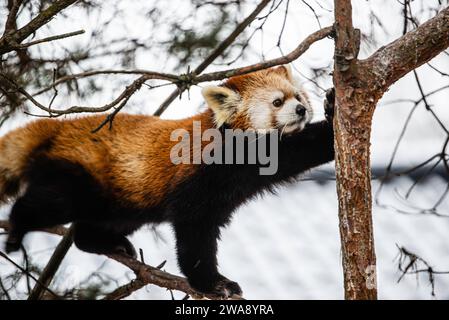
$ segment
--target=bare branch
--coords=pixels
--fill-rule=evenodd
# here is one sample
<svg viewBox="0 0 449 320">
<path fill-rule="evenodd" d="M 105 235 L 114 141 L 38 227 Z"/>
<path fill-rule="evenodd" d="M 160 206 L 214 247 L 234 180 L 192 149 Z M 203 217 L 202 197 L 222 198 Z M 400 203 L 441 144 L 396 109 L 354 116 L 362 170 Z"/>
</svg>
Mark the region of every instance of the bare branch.
<svg viewBox="0 0 449 320">
<path fill-rule="evenodd" d="M 136 274 L 136 278 L 141 280 L 146 284 L 152 284 L 172 290 L 181 291 L 195 298 L 202 299 L 202 298 L 215 299 L 224 299 L 220 296 L 200 293 L 193 289 L 185 278 L 171 274 L 161 270 L 158 268 L 147 265 L 137 260 L 119 255 L 109 255 L 107 256 L 123 264 L 132 270 Z M 242 299 L 240 296 L 234 296 L 230 299 Z"/>
<path fill-rule="evenodd" d="M 134 292 L 140 289 L 146 285 L 146 283 L 139 279 L 133 279 L 128 283 L 124 285 L 119 287 L 112 292 L 106 295 L 103 299 L 104 300 L 119 300 L 124 298 L 130 295 Z"/>
<path fill-rule="evenodd" d="M 334 118 L 337 188 L 339 200 L 340 233 L 342 238 L 343 264 L 345 279 L 345 297 L 349 299 L 375 299 L 377 295 L 375 284 L 369 288 L 365 285 L 369 275 L 366 268 L 374 272 L 376 263 L 371 212 L 372 207 L 371 194 L 370 151 L 369 144 L 373 113 L 378 100 L 391 85 L 410 71 L 425 63 L 449 46 L 449 7 L 444 9 L 433 18 L 390 44 L 381 48 L 366 60 L 357 60 L 360 35 L 352 26 L 352 15 L 351 0 L 335 0 L 336 40 L 334 78 L 336 97 L 336 117 Z M 417 81 L 425 105 L 446 132 L 448 131 L 434 113 L 426 101 L 424 92 Z M 446 161 L 445 155 L 439 159 Z"/>
<path fill-rule="evenodd" d="M 27 48 L 31 46 L 47 42 L 63 39 L 70 37 L 86 33 L 85 32 L 85 30 L 80 30 L 72 32 L 53 36 L 52 36 L 37 40 L 29 42 L 24 44 L 20 44 L 16 46 L 12 47 L 15 49 L 22 49 Z"/>
<path fill-rule="evenodd" d="M 439 14 L 403 36 L 386 46 L 381 48 L 367 59 L 360 61 L 360 66 L 366 71 L 365 78 L 376 79 L 372 82 L 378 85 L 372 89 L 385 92 L 389 86 L 409 72 L 425 63 L 440 53 L 449 46 L 449 7 L 445 7 Z"/>
<path fill-rule="evenodd" d="M 200 65 L 193 70 L 194 74 L 199 74 L 205 70 L 211 63 L 227 49 L 234 41 L 245 29 L 256 17 L 266 6 L 271 0 L 264 0 L 260 2 L 260 3 L 251 14 L 240 23 L 229 36 L 222 41 L 205 59 Z M 166 109 L 176 98 L 180 94 L 187 88 L 184 85 L 183 87 L 179 87 L 172 92 L 167 98 L 159 107 L 153 115 L 160 116 Z"/>
<path fill-rule="evenodd" d="M 51 294 L 57 299 L 59 299 L 59 296 L 51 290 L 44 284 L 42 283 L 32 275 L 26 270 L 19 265 L 11 259 L 8 257 L 9 256 L 1 251 L 0 252 L 0 257 L 2 257 L 13 265 L 32 279 L 38 283 L 47 291 Z"/>
<path fill-rule="evenodd" d="M 11 300 L 11 298 L 8 291 L 5 287 L 0 277 L 0 288 L 2 291 L 7 300 Z"/>
<path fill-rule="evenodd" d="M 41 27 L 46 24 L 56 15 L 64 9 L 76 2 L 78 0 L 59 0 L 50 5 L 48 8 L 40 12 L 38 16 L 33 19 L 27 24 L 23 27 L 13 32 L 5 33 L 0 39 L 0 56 L 15 49 L 16 46 Z"/>
<path fill-rule="evenodd" d="M 210 299 L 223 299 L 223 297 L 211 294 L 204 294 L 197 291 L 191 287 L 186 279 L 161 270 L 157 267 L 153 267 L 131 258 L 119 255 L 108 255 L 108 257 L 126 266 L 134 272 L 137 280 L 142 281 L 142 286 L 152 284 L 172 290 L 181 291 L 195 298 L 201 299 L 205 298 Z M 62 230 L 65 230 L 64 235 L 67 231 L 67 229 L 63 227 L 44 229 L 43 231 L 60 235 Z M 9 222 L 0 219 L 0 227 L 8 231 L 10 229 Z M 242 299 L 240 296 L 234 296 L 230 299 Z M 39 281 L 37 279 L 33 278 L 35 281 Z M 139 288 L 136 284 L 136 290 Z"/>
<path fill-rule="evenodd" d="M 16 20 L 17 18 L 18 11 L 23 1 L 21 0 L 11 0 L 9 1 L 8 2 L 9 12 L 6 23 L 5 24 L 5 29 L 3 34 L 5 35 L 16 30 L 17 26 Z M 11 2 L 11 6 L 9 6 L 10 4 Z"/>
<path fill-rule="evenodd" d="M 106 70 L 93 70 L 64 76 L 57 79 L 49 86 L 35 92 L 31 95 L 36 96 L 46 92 L 61 84 L 74 80 L 84 78 L 100 75 L 109 75 L 113 74 L 122 75 L 134 75 L 132 74 L 141 75 L 146 75 L 150 77 L 154 76 L 154 80 L 155 79 L 170 81 L 174 82 L 179 80 L 178 75 L 163 73 L 159 73 L 147 70 L 138 69 L 130 70 L 119 70 L 110 69 Z"/>
<path fill-rule="evenodd" d="M 151 74 L 146 74 L 142 76 L 137 79 L 123 90 L 121 94 L 115 99 L 111 102 L 102 106 L 98 107 L 73 106 L 62 110 L 58 109 L 53 109 L 44 105 L 39 102 L 29 93 L 26 90 L 19 86 L 11 79 L 10 79 L 5 75 L 0 73 L 0 76 L 9 82 L 10 85 L 23 95 L 29 100 L 37 107 L 44 111 L 48 112 L 49 117 L 56 117 L 67 114 L 76 113 L 82 113 L 89 112 L 93 113 L 104 112 L 109 110 L 122 102 L 126 100 L 138 90 L 140 89 L 144 82 L 150 79 L 162 78 L 166 79 L 166 78 L 157 73 Z"/>
<path fill-rule="evenodd" d="M 169 74 L 150 71 L 136 70 L 131 71 L 121 70 L 113 70 L 93 71 L 69 76 L 56 80 L 54 84 L 42 90 L 38 91 L 35 95 L 42 93 L 51 89 L 56 85 L 79 77 L 86 77 L 101 74 L 115 73 L 120 74 L 143 73 L 143 75 L 130 84 L 116 99 L 109 103 L 99 107 L 74 106 L 63 109 L 53 109 L 44 105 L 38 101 L 29 93 L 5 75 L 1 73 L 0 74 L 9 84 L 34 104 L 38 108 L 49 113 L 49 117 L 57 117 L 65 114 L 91 112 L 92 113 L 104 112 L 121 105 L 120 109 L 123 107 L 122 102 L 126 103 L 130 96 L 134 94 L 148 80 L 152 79 L 167 80 L 178 84 L 180 91 L 193 84 L 210 81 L 221 80 L 234 76 L 246 74 L 275 66 L 289 63 L 295 60 L 303 54 L 315 42 L 332 35 L 334 28 L 330 26 L 317 31 L 310 35 L 303 41 L 291 52 L 284 56 L 263 62 L 240 68 L 230 69 L 222 71 L 203 74 L 197 76 L 195 72 L 184 74 L 178 76 Z M 166 109 L 158 109 L 162 112 Z M 108 119 L 102 126 L 110 120 Z M 177 93 L 172 95 L 176 97 Z"/>
<path fill-rule="evenodd" d="M 280 65 L 287 64 L 297 59 L 309 49 L 312 44 L 327 37 L 332 36 L 334 31 L 333 26 L 329 26 L 314 32 L 305 39 L 292 51 L 286 55 L 274 59 L 259 63 L 244 67 L 209 73 L 197 76 L 193 80 L 197 83 L 208 81 L 214 81 L 245 74 Z"/>
<path fill-rule="evenodd" d="M 406 247 L 396 245 L 399 251 L 398 264 L 398 268 L 401 273 L 401 275 L 397 281 L 399 283 L 403 279 L 406 274 L 412 274 L 427 273 L 429 282 L 431 286 L 431 295 L 435 297 L 435 275 L 445 275 L 449 274 L 449 271 L 440 271 L 436 270 L 425 260 L 419 256 L 405 248 Z M 419 266 L 423 264 L 423 267 Z"/>
<path fill-rule="evenodd" d="M 44 292 L 45 288 L 49 286 L 55 275 L 59 267 L 71 246 L 73 242 L 72 238 L 73 234 L 73 225 L 67 231 L 60 242 L 54 251 L 51 257 L 40 276 L 39 275 L 39 280 L 29 295 L 28 300 L 40 300 Z"/>
</svg>

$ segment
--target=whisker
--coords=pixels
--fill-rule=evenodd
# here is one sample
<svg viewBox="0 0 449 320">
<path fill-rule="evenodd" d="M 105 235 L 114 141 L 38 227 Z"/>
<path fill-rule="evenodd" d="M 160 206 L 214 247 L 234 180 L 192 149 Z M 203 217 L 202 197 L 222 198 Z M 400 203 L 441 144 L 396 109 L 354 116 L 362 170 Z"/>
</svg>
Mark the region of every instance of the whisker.
<svg viewBox="0 0 449 320">
<path fill-rule="evenodd" d="M 256 130 L 255 129 L 256 138 L 254 140 L 250 141 L 248 141 L 249 145 L 251 143 L 253 143 L 257 141 L 261 138 L 263 134 L 259 132 Z M 264 130 L 266 129 L 261 129 Z"/>
<path fill-rule="evenodd" d="M 283 133 L 285 130 L 285 129 L 289 123 L 286 123 L 282 129 L 280 135 L 280 141 L 282 141 L 282 137 Z"/>
</svg>

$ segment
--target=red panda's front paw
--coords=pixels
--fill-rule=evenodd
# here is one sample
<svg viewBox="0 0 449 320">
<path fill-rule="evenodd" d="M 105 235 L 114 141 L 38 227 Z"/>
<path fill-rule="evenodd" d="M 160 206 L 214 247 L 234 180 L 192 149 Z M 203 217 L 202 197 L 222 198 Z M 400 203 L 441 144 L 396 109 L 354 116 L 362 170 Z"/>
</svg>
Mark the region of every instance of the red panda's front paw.
<svg viewBox="0 0 449 320">
<path fill-rule="evenodd" d="M 130 241 L 125 237 L 124 237 L 120 240 L 122 241 L 117 241 L 117 242 L 113 248 L 113 253 L 123 255 L 132 258 L 136 259 L 137 257 L 137 253 L 134 247 Z"/>
<path fill-rule="evenodd" d="M 12 252 L 14 252 L 20 250 L 22 244 L 23 234 L 21 233 L 15 232 L 15 230 L 13 229 L 9 231 L 9 235 L 5 244 L 5 250 L 8 254 Z"/>
<path fill-rule="evenodd" d="M 119 245 L 115 247 L 114 248 L 114 253 L 127 256 L 135 259 L 137 258 L 137 254 L 136 251 L 132 245 L 131 246 L 123 245 Z"/>
<path fill-rule="evenodd" d="M 324 103 L 325 116 L 328 121 L 330 121 L 332 120 L 334 115 L 335 95 L 335 89 L 333 88 L 329 88 L 331 89 L 326 90 L 326 94 L 325 98 Z"/>
<path fill-rule="evenodd" d="M 242 291 L 238 283 L 230 280 L 226 278 L 224 278 L 219 281 L 216 284 L 214 288 L 213 293 L 218 295 L 226 299 L 231 298 L 234 296 L 238 296 L 240 297 L 242 295 Z"/>
<path fill-rule="evenodd" d="M 234 296 L 242 296 L 242 291 L 238 283 L 230 280 L 223 276 L 219 274 L 213 278 L 204 276 L 204 273 L 201 278 L 199 277 L 190 277 L 189 280 L 190 285 L 196 290 L 204 294 L 208 294 L 215 295 L 222 299 L 226 299 L 230 298 Z"/>
</svg>

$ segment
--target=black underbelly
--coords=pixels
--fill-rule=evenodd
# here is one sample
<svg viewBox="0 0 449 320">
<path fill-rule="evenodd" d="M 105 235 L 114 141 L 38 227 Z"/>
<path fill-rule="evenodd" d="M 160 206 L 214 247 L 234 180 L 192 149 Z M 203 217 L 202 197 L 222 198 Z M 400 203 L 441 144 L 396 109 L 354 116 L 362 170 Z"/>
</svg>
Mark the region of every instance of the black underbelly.
<svg viewBox="0 0 449 320">
<path fill-rule="evenodd" d="M 165 210 L 162 206 L 147 208 L 143 208 L 136 204 L 130 203 L 116 197 L 96 180 L 82 165 L 61 159 L 50 159 L 42 157 L 33 160 L 24 174 L 28 183 L 27 190 L 32 190 L 32 197 L 28 196 L 34 202 L 33 205 L 39 213 L 51 207 L 52 210 L 58 209 L 68 215 L 70 222 L 85 221 L 129 234 L 145 223 L 158 223 L 165 220 Z M 24 197 L 28 195 L 26 191 Z"/>
</svg>

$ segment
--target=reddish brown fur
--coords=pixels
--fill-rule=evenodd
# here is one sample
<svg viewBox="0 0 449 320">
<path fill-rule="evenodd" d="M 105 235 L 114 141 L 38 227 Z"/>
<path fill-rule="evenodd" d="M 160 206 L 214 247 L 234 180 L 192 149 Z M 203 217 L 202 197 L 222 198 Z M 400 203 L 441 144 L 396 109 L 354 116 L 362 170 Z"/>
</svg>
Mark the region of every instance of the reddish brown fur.
<svg viewBox="0 0 449 320">
<path fill-rule="evenodd" d="M 42 145 L 51 144 L 47 151 L 43 151 L 45 156 L 51 159 L 63 159 L 81 165 L 107 189 L 112 191 L 119 199 L 144 207 L 157 205 L 180 181 L 194 173 L 194 164 L 174 165 L 170 159 L 170 150 L 177 142 L 170 141 L 170 135 L 173 130 L 182 128 L 192 133 L 192 121 L 201 121 L 202 131 L 214 126 L 212 110 L 181 120 L 164 120 L 157 117 L 141 115 L 118 114 L 114 120 L 111 131 L 106 126 L 96 133 L 90 132 L 104 120 L 104 115 L 96 115 L 64 120 L 54 119 L 43 119 L 32 122 L 23 127 L 12 131 L 0 139 L 0 198 L 5 198 L 7 185 L 12 181 L 23 181 L 23 173 L 30 161 L 33 153 Z M 222 85 L 237 90 L 244 100 L 252 90 L 266 86 L 275 86 L 280 78 L 288 77 L 288 73 L 284 66 L 231 78 Z M 246 129 L 250 127 L 249 120 L 244 113 L 237 113 L 231 124 L 235 128 Z"/>
<path fill-rule="evenodd" d="M 288 80 L 292 81 L 289 75 L 287 69 L 283 66 L 262 70 L 252 73 L 233 77 L 228 79 L 223 85 L 233 90 L 238 92 L 242 97 L 244 99 L 253 92 L 255 88 L 279 87 L 279 78 L 283 79 L 287 78 Z M 289 94 L 291 90 L 289 90 L 285 93 Z"/>
<path fill-rule="evenodd" d="M 119 114 L 114 120 L 112 130 L 105 127 L 95 134 L 91 132 L 104 120 L 104 114 L 68 120 L 45 119 L 36 121 L 13 131 L 0 139 L 0 198 L 14 195 L 13 190 L 21 183 L 26 187 L 11 209 L 9 220 L 11 225 L 5 247 L 6 252 L 19 251 L 24 236 L 31 231 L 66 223 L 73 222 L 73 242 L 80 250 L 100 254 L 125 254 L 135 257 L 137 252 L 126 237 L 144 224 L 166 222 L 170 223 L 174 232 L 180 270 L 186 275 L 191 286 L 197 290 L 227 296 L 242 293 L 239 285 L 220 274 L 217 268 L 217 242 L 222 227 L 229 223 L 234 210 L 250 199 L 266 190 L 272 190 L 278 184 L 294 180 L 301 172 L 332 160 L 334 156 L 331 106 L 327 109 L 326 120 L 308 125 L 298 96 L 300 88 L 292 82 L 289 69 L 280 67 L 230 79 L 224 85 L 203 88 L 203 95 L 210 109 L 193 117 L 181 120 L 164 120 L 150 116 Z M 277 159 L 276 173 L 265 175 L 259 171 L 264 165 L 261 161 L 241 165 L 195 164 L 174 164 L 170 158 L 171 151 L 187 151 L 185 145 L 172 148 L 181 141 L 170 141 L 172 133 L 179 133 L 176 138 L 189 134 L 191 160 L 193 151 L 192 144 L 194 121 L 200 121 L 202 131 L 217 126 L 256 130 L 270 130 L 273 123 L 288 125 L 290 120 L 279 121 L 280 116 L 293 118 L 296 124 L 300 118 L 305 130 L 280 139 L 276 131 L 267 133 L 278 140 L 277 148 Z M 220 152 L 239 146 L 226 141 Z M 292 94 L 296 97 L 280 104 L 274 102 Z M 247 141 L 244 146 L 246 150 L 253 141 Z"/>
<path fill-rule="evenodd" d="M 2 173 L 0 185 L 4 185 L 7 179 L 20 179 L 34 151 L 47 142 L 52 143 L 48 150 L 44 152 L 44 156 L 53 159 L 63 159 L 81 165 L 106 188 L 114 192 L 118 198 L 142 206 L 150 206 L 157 205 L 168 191 L 172 189 L 180 180 L 189 176 L 193 171 L 192 165 L 185 164 L 175 165 L 170 161 L 170 151 L 172 146 L 178 142 L 170 140 L 170 135 L 173 130 L 183 128 L 192 133 L 192 121 L 201 121 L 202 131 L 213 126 L 211 112 L 207 111 L 196 116 L 181 120 L 163 120 L 157 117 L 139 115 L 119 114 L 114 120 L 112 130 L 105 127 L 96 133 L 90 132 L 104 120 L 104 115 L 97 115 L 67 120 L 46 119 L 35 121 L 22 128 L 17 129 L 9 133 L 0 140 L 0 169 Z"/>
<path fill-rule="evenodd" d="M 264 89 L 275 88 L 282 91 L 284 94 L 284 99 L 292 98 L 294 94 L 290 86 L 285 87 L 284 83 L 286 78 L 291 83 L 293 82 L 293 78 L 285 66 L 278 67 L 262 70 L 252 73 L 233 77 L 224 82 L 223 86 L 239 93 L 243 100 L 249 100 L 257 90 Z M 251 128 L 250 120 L 247 115 L 244 109 L 243 112 L 237 112 L 235 116 L 232 119 L 231 127 L 245 130 Z M 276 129 L 276 122 L 273 112 L 272 127 Z"/>
</svg>

